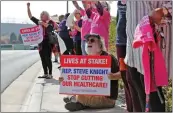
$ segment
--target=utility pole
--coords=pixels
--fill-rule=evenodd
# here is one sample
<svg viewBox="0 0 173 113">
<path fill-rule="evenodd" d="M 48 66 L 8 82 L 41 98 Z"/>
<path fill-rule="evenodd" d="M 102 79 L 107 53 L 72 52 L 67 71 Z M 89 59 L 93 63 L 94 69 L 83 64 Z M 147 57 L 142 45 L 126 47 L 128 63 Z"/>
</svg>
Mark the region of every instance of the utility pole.
<svg viewBox="0 0 173 113">
<path fill-rule="evenodd" d="M 68 9 L 69 2 L 68 0 L 66 5 L 68 6 L 66 6 L 67 10 L 67 14 L 69 11 L 69 7 Z"/>
</svg>

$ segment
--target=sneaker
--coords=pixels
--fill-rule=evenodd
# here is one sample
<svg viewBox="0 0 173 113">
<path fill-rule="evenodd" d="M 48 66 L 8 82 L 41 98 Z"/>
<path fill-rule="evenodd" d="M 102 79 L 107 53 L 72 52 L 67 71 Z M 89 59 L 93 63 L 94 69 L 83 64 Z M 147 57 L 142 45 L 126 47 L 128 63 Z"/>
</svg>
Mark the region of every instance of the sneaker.
<svg viewBox="0 0 173 113">
<path fill-rule="evenodd" d="M 66 104 L 67 103 L 74 101 L 73 100 L 75 101 L 75 96 L 70 96 L 72 97 L 64 97 L 63 100 Z"/>
<path fill-rule="evenodd" d="M 80 103 L 78 102 L 68 102 L 70 103 L 66 103 L 65 108 L 70 111 L 77 111 L 86 109 L 86 107 Z"/>
<path fill-rule="evenodd" d="M 54 77 L 51 75 L 49 75 L 45 78 L 48 79 L 52 79 Z"/>
<path fill-rule="evenodd" d="M 45 78 L 49 75 L 45 74 L 42 76 L 37 77 L 39 78 Z"/>
</svg>

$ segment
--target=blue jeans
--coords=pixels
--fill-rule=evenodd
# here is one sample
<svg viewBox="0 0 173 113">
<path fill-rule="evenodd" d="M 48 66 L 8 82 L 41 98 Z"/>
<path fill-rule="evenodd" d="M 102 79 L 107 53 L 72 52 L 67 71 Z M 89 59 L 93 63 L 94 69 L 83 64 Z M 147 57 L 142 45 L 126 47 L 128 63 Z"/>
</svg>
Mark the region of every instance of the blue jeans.
<svg viewBox="0 0 173 113">
<path fill-rule="evenodd" d="M 81 42 L 82 42 L 81 46 L 82 50 L 82 55 L 87 55 L 86 50 L 85 52 L 86 40 L 82 40 Z"/>
</svg>

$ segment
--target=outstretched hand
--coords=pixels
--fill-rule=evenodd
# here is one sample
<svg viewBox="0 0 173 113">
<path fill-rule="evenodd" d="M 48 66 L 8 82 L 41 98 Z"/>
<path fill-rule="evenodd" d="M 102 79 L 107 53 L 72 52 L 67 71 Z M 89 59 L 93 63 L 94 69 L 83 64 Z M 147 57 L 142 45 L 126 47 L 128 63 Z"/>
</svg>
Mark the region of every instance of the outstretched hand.
<svg viewBox="0 0 173 113">
<path fill-rule="evenodd" d="M 59 77 L 59 83 L 60 83 L 65 79 L 63 77 Z"/>
</svg>

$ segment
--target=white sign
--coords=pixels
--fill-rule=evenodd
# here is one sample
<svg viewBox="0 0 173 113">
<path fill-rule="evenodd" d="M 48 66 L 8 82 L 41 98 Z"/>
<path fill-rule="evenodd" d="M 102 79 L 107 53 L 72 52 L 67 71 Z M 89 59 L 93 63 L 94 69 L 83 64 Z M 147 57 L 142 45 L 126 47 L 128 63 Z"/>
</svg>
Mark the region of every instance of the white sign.
<svg viewBox="0 0 173 113">
<path fill-rule="evenodd" d="M 61 63 L 62 69 L 61 76 L 65 79 L 61 82 L 60 87 L 60 94 L 81 95 L 79 94 L 85 95 L 89 95 L 106 96 L 110 96 L 110 79 L 109 81 L 108 75 L 111 71 L 110 66 L 111 62 L 111 58 L 108 56 L 82 56 L 66 55 L 62 55 L 61 58 Z"/>
<path fill-rule="evenodd" d="M 25 28 L 20 29 L 20 32 L 23 42 L 24 45 L 32 45 L 41 43 L 43 40 L 43 30 L 42 26 L 33 26 L 35 27 Z"/>
</svg>

